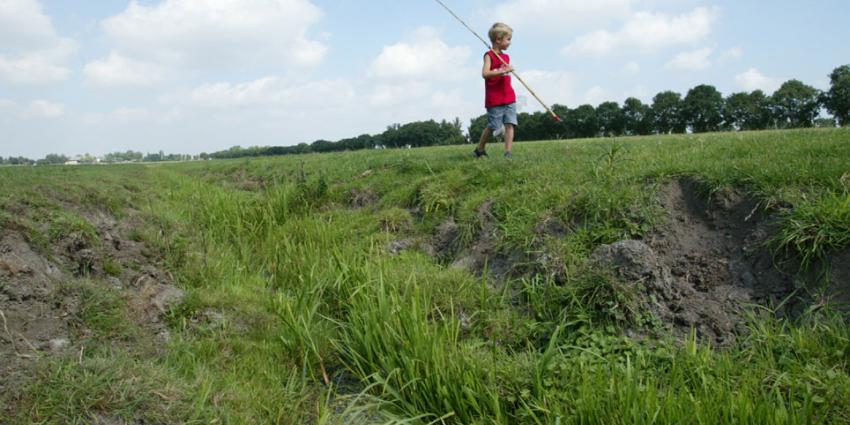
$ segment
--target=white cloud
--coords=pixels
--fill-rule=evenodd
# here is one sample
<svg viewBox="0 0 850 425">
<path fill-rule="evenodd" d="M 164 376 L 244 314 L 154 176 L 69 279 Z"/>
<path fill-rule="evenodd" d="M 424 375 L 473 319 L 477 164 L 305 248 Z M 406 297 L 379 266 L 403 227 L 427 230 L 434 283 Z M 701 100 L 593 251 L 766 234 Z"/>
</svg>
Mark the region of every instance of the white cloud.
<svg viewBox="0 0 850 425">
<path fill-rule="evenodd" d="M 593 86 L 584 93 L 583 99 L 583 103 L 590 104 L 596 106 L 602 102 L 606 101 L 607 91 L 599 86 Z"/>
<path fill-rule="evenodd" d="M 64 80 L 70 76 L 71 70 L 63 65 L 59 65 L 49 58 L 41 54 L 32 54 L 15 58 L 7 58 L 0 55 L 0 79 L 15 83 L 21 83 L 34 84 L 55 82 Z"/>
<path fill-rule="evenodd" d="M 101 26 L 120 54 L 146 62 L 153 62 L 175 67 L 192 67 L 213 66 L 221 68 L 235 68 L 255 66 L 310 66 L 320 63 L 328 50 L 325 43 L 307 38 L 307 30 L 322 18 L 322 11 L 308 0 L 166 0 L 153 6 L 143 6 L 134 1 L 122 13 L 104 20 Z"/>
<path fill-rule="evenodd" d="M 635 75 L 639 73 L 641 68 L 639 64 L 638 63 L 634 61 L 630 61 L 624 66 L 623 70 L 623 74 L 626 75 Z"/>
<path fill-rule="evenodd" d="M 723 52 L 721 56 L 721 60 L 732 60 L 741 58 L 743 55 L 743 49 L 740 47 L 733 47 Z"/>
<path fill-rule="evenodd" d="M 607 55 L 617 48 L 624 42 L 620 35 L 611 33 L 607 31 L 600 30 L 579 37 L 574 41 L 562 49 L 562 53 L 569 55 L 578 55 L 595 56 L 599 57 Z"/>
<path fill-rule="evenodd" d="M 705 69 L 711 65 L 710 57 L 713 52 L 713 48 L 703 48 L 692 51 L 684 52 L 678 54 L 670 61 L 665 64 L 665 69 L 693 71 Z"/>
<path fill-rule="evenodd" d="M 444 111 L 454 109 L 458 106 L 468 102 L 469 100 L 460 90 L 452 90 L 450 91 L 435 91 L 430 96 L 430 105 L 437 109 L 441 109 Z"/>
<path fill-rule="evenodd" d="M 398 84 L 378 84 L 371 90 L 367 99 L 370 106 L 378 108 L 384 108 L 402 105 L 415 102 L 428 97 L 432 92 L 430 84 L 423 82 L 412 81 Z"/>
<path fill-rule="evenodd" d="M 621 19 L 627 17 L 631 12 L 631 7 L 638 0 L 598 0 L 594 1 L 576 0 L 513 0 L 496 7 L 492 19 L 509 23 L 513 27 L 520 31 L 526 29 L 558 33 L 604 24 L 613 19 Z M 487 34 L 481 34 L 485 39 Z"/>
<path fill-rule="evenodd" d="M 0 3 L 0 49 L 6 50 L 15 49 L 25 50 L 40 49 L 53 44 L 57 37 L 49 17 L 44 14 L 40 3 L 35 0 L 5 0 Z"/>
<path fill-rule="evenodd" d="M 760 71 L 755 68 L 750 68 L 750 69 L 735 76 L 735 81 L 738 86 L 748 91 L 751 91 L 759 89 L 769 94 L 776 90 L 781 84 L 780 79 L 773 78 L 763 75 Z"/>
<path fill-rule="evenodd" d="M 700 7 L 689 13 L 675 16 L 659 13 L 639 12 L 630 16 L 620 30 L 615 32 L 600 30 L 583 35 L 562 49 L 563 54 L 574 56 L 584 55 L 589 56 L 605 56 L 619 49 L 638 49 L 644 52 L 653 52 L 663 48 L 678 45 L 691 45 L 703 40 L 709 35 L 719 14 L 718 10 Z"/>
<path fill-rule="evenodd" d="M 550 106 L 554 104 L 558 104 L 573 107 L 585 101 L 585 96 L 579 94 L 578 79 L 574 74 L 568 72 L 554 71 L 531 70 L 522 72 L 522 77 L 535 92 Z M 529 108 L 533 111 L 544 110 L 534 98 L 518 81 L 513 84 L 518 96 L 526 95 L 529 100 Z"/>
<path fill-rule="evenodd" d="M 164 103 L 181 104 L 206 108 L 238 108 L 261 107 L 286 108 L 319 107 L 328 106 L 327 102 L 332 100 L 334 104 L 344 104 L 354 98 L 354 89 L 347 81 L 339 80 L 302 81 L 275 76 L 268 76 L 252 81 L 235 84 L 224 82 L 202 85 L 194 89 L 189 94 L 174 94 L 167 96 L 163 99 Z"/>
<path fill-rule="evenodd" d="M 117 52 L 112 51 L 107 59 L 92 61 L 86 65 L 83 72 L 89 82 L 93 84 L 106 87 L 121 86 L 155 86 L 166 79 L 167 71 L 159 65 L 127 58 Z"/>
<path fill-rule="evenodd" d="M 66 80 L 72 71 L 64 65 L 77 48 L 77 44 L 72 39 L 60 37 L 53 28 L 50 18 L 43 13 L 40 3 L 34 0 L 0 0 L 0 79 L 14 83 L 38 84 Z"/>
<path fill-rule="evenodd" d="M 50 118 L 55 118 L 63 116 L 65 112 L 62 104 L 52 102 L 44 100 L 38 100 L 31 102 L 27 109 L 21 114 L 25 117 Z"/>
<path fill-rule="evenodd" d="M 651 98 L 650 92 L 648 88 L 642 85 L 637 85 L 623 92 L 620 101 L 622 104 L 627 98 L 632 97 L 639 99 L 646 103 L 650 102 Z"/>
<path fill-rule="evenodd" d="M 430 27 L 420 27 L 411 34 L 408 41 L 399 42 L 385 47 L 375 60 L 371 63 L 368 73 L 371 77 L 386 78 L 424 78 L 441 80 L 454 79 L 468 72 L 464 67 L 470 57 L 470 49 L 466 47 L 451 47 L 441 40 L 436 30 Z"/>
</svg>

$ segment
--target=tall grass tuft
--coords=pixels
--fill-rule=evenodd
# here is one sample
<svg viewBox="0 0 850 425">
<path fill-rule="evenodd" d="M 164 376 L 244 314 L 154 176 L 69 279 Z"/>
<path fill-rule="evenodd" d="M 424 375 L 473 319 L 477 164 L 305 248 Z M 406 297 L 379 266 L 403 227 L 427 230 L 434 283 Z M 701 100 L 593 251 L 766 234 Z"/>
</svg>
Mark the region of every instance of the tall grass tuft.
<svg viewBox="0 0 850 425">
<path fill-rule="evenodd" d="M 350 312 L 338 345 L 342 358 L 356 376 L 368 383 L 372 393 L 385 403 L 383 407 L 405 416 L 418 418 L 426 422 L 435 421 L 450 423 L 473 423 L 481 418 L 491 418 L 498 421 L 504 415 L 497 389 L 488 384 L 488 374 L 474 346 L 464 346 L 459 339 L 460 323 L 450 317 L 439 316 L 429 317 L 429 298 L 416 284 L 406 295 L 401 295 L 379 275 L 375 281 L 363 283 L 351 300 Z"/>
</svg>

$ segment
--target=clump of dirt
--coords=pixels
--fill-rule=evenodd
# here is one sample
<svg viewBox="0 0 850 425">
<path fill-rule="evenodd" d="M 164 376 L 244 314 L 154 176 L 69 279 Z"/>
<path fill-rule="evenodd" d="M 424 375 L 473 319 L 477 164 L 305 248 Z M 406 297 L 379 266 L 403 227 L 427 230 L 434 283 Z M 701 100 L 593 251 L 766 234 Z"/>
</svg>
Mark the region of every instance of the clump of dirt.
<svg viewBox="0 0 850 425">
<path fill-rule="evenodd" d="M 182 301 L 182 292 L 174 286 L 172 277 L 142 243 L 131 238 L 132 231 L 143 223 L 132 213 L 120 221 L 104 211 L 86 211 L 81 213 L 97 231 L 98 241 L 93 241 L 76 232 L 52 243 L 47 252 L 35 248 L 19 229 L 6 227 L 0 234 L 0 377 L 0 394 L 12 395 L 32 373 L 31 367 L 37 359 L 77 351 L 82 340 L 91 334 L 79 317 L 81 300 L 80 280 L 121 291 L 136 321 L 152 335 L 162 337 L 167 330 L 162 318 L 167 310 Z M 5 406 L 6 414 L 12 406 Z"/>
<path fill-rule="evenodd" d="M 776 219 L 760 210 L 757 199 L 731 188 L 725 188 L 706 196 L 701 195 L 699 182 L 691 179 L 682 179 L 662 186 L 659 192 L 659 202 L 666 213 L 663 222 L 642 241 L 623 241 L 599 247 L 589 259 L 596 267 L 611 268 L 624 281 L 640 285 L 642 304 L 679 335 L 688 335 L 693 328 L 698 337 L 722 346 L 733 344 L 737 335 L 744 331 L 745 312 L 748 305 L 785 306 L 777 313 L 795 315 L 805 306 L 796 296 L 795 271 L 790 265 L 784 268 L 777 264 L 763 243 L 770 237 Z"/>
<path fill-rule="evenodd" d="M 70 343 L 70 330 L 69 323 L 75 315 L 78 305 L 77 298 L 59 291 L 59 282 L 66 280 L 66 275 L 58 265 L 36 252 L 19 232 L 4 231 L 0 243 L 0 377 L 0 393 L 4 394 L 16 388 L 27 376 L 26 367 L 41 355 L 63 351 Z"/>
<path fill-rule="evenodd" d="M 830 261 L 831 281 L 831 291 L 834 295 L 833 296 L 834 301 L 846 308 L 850 308 L 850 246 L 831 256 Z"/>
<path fill-rule="evenodd" d="M 493 202 L 489 200 L 481 204 L 476 211 L 477 230 L 469 243 L 464 244 L 461 238 L 461 231 L 453 218 L 449 218 L 438 227 L 437 232 L 432 241 L 432 246 L 437 258 L 455 268 L 462 268 L 479 275 L 486 273 L 497 281 L 519 273 L 519 266 L 525 263 L 523 253 L 513 252 L 506 252 L 499 247 L 496 231 L 497 222 L 492 212 Z"/>
<path fill-rule="evenodd" d="M 660 319 L 661 325 L 683 340 L 695 331 L 699 339 L 721 346 L 734 345 L 737 335 L 745 334 L 748 309 L 759 304 L 776 310 L 777 315 L 794 317 L 814 304 L 850 304 L 850 247 L 834 254 L 816 266 L 829 271 L 829 287 L 813 298 L 803 282 L 814 280 L 800 274 L 799 265 L 793 261 L 777 262 L 766 244 L 778 225 L 777 210 L 764 211 L 756 198 L 729 186 L 710 193 L 696 179 L 684 178 L 663 184 L 659 190 L 658 201 L 665 214 L 653 231 L 641 240 L 626 240 L 598 247 L 589 257 L 588 265 L 599 270 L 612 271 L 621 281 L 636 288 L 638 308 Z M 436 230 L 425 250 L 439 261 L 480 275 L 486 270 L 497 280 L 530 274 L 545 274 L 559 284 L 567 283 L 564 260 L 543 250 L 532 253 L 509 253 L 499 247 L 495 231 L 497 223 L 492 213 L 493 202 L 487 201 L 477 209 L 477 230 L 468 243 L 463 243 L 460 228 L 453 218 L 448 218 Z M 541 239 L 567 236 L 570 226 L 555 217 L 545 217 L 534 229 Z M 390 243 L 388 250 L 393 253 L 422 245 L 417 241 L 406 239 Z M 651 330 L 629 329 L 630 334 L 639 335 Z"/>
</svg>

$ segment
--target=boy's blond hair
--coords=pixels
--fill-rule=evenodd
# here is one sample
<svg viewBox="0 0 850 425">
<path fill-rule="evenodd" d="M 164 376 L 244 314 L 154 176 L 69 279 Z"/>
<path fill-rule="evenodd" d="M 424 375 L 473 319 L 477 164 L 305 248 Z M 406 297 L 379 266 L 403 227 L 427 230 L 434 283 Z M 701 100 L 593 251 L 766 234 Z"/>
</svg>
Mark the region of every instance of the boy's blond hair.
<svg viewBox="0 0 850 425">
<path fill-rule="evenodd" d="M 488 33 L 491 43 L 495 43 L 497 40 L 509 35 L 512 35 L 513 31 L 511 27 L 506 24 L 498 22 L 491 27 Z"/>
</svg>

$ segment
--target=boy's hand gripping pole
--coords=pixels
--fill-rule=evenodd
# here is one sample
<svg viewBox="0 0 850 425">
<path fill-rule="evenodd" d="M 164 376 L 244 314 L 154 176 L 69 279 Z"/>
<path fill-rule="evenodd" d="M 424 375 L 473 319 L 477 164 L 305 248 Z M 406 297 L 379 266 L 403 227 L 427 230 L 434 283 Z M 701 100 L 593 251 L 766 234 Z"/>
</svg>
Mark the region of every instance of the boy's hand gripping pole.
<svg viewBox="0 0 850 425">
<path fill-rule="evenodd" d="M 508 66 L 508 65 L 501 56 L 494 51 L 492 47 L 457 15 L 440 0 L 434 0 L 439 4 L 474 35 L 491 51 L 492 51 L 503 65 Z M 556 121 L 560 122 L 561 118 L 544 102 L 540 98 L 528 85 L 515 70 L 510 71 L 520 82 Z"/>
</svg>

